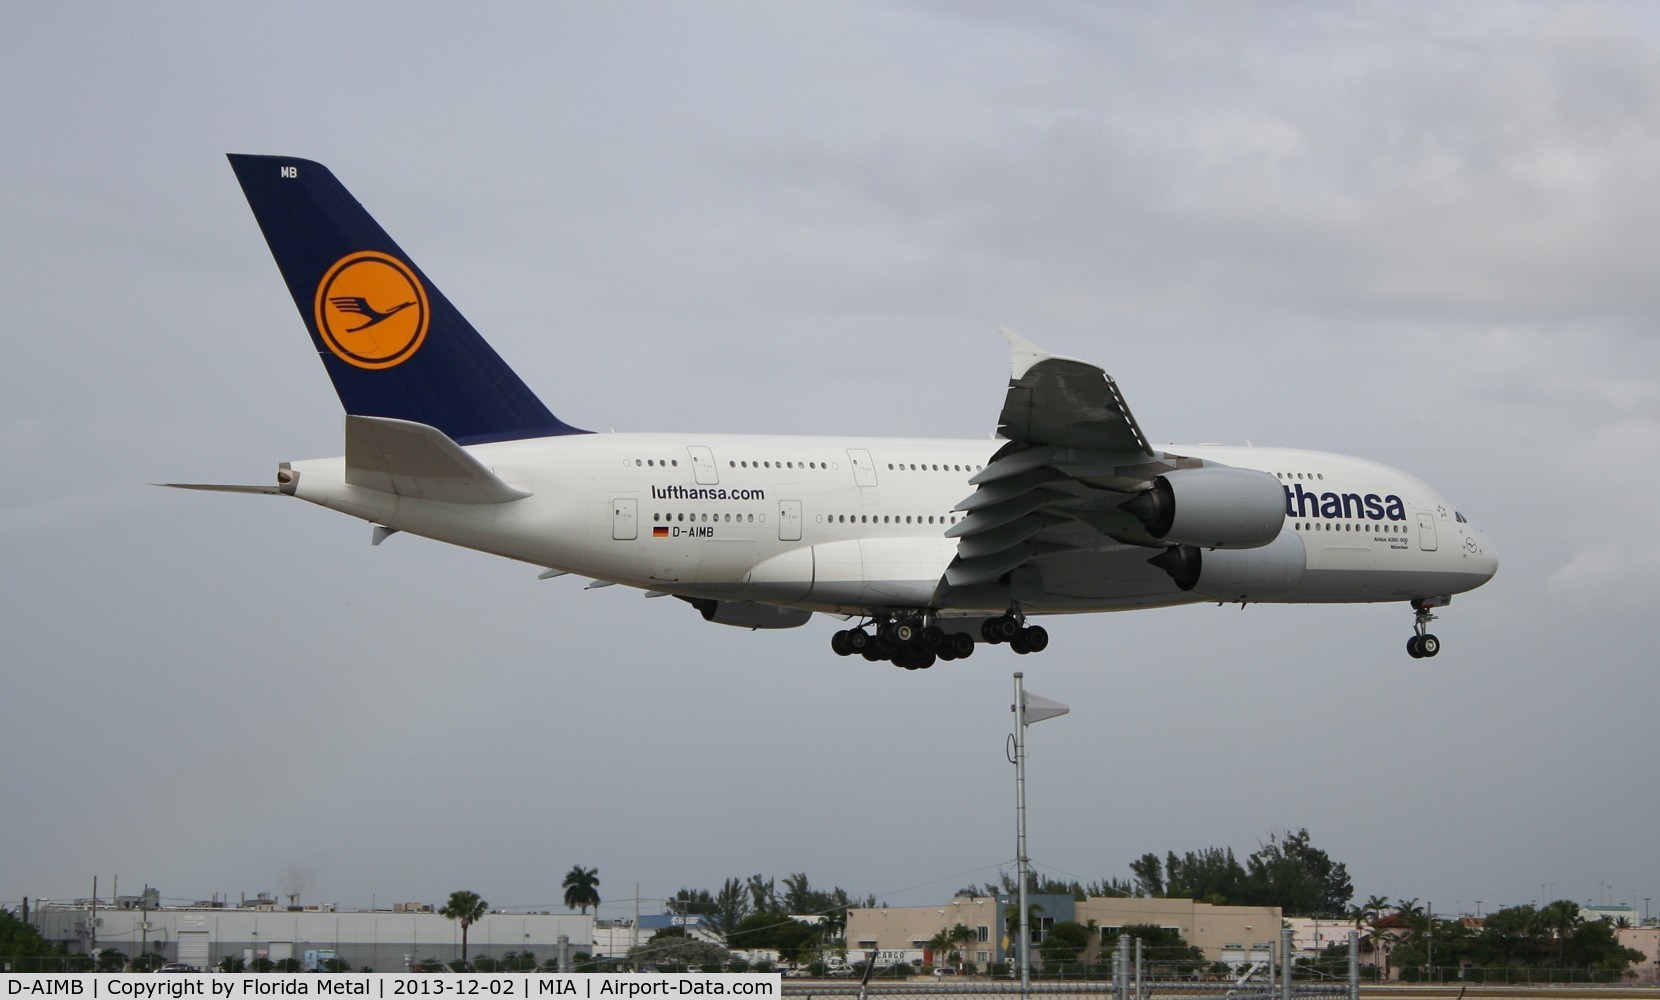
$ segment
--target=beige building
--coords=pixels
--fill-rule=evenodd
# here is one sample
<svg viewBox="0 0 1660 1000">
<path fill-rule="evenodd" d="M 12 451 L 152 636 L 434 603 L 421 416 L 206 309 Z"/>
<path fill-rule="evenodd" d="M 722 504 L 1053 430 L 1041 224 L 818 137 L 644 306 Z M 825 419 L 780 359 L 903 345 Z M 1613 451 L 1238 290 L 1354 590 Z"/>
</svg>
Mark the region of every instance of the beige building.
<svg viewBox="0 0 1660 1000">
<path fill-rule="evenodd" d="M 1217 906 L 1193 900 L 1169 898 L 1113 898 L 1094 897 L 1077 904 L 1075 920 L 1086 923 L 1093 919 L 1104 937 L 1120 927 L 1134 924 L 1158 926 L 1178 931 L 1189 945 L 1199 948 L 1208 960 L 1234 963 L 1266 959 L 1277 942 L 1282 924 L 1281 910 L 1277 907 Z"/>
<path fill-rule="evenodd" d="M 1649 926 L 1621 928 L 1617 930 L 1617 939 L 1622 946 L 1635 949 L 1644 953 L 1644 960 L 1633 964 L 1630 969 L 1635 975 L 1635 982 L 1645 985 L 1660 985 L 1660 926 Z"/>
<path fill-rule="evenodd" d="M 1092 897 L 1080 902 L 1067 895 L 1034 895 L 1031 921 L 1034 945 L 1041 943 L 1056 922 L 1095 923 L 1097 946 L 1124 925 L 1151 925 L 1174 930 L 1212 961 L 1243 962 L 1267 957 L 1269 943 L 1277 940 L 1280 920 L 1279 908 L 1218 906 L 1182 899 Z M 1014 949 L 1013 932 L 1004 926 L 1005 914 L 1011 914 L 1015 904 L 1012 895 L 956 897 L 940 905 L 904 907 L 856 908 L 849 910 L 846 937 L 849 961 L 857 961 L 873 950 L 880 965 L 919 960 L 926 964 L 944 964 L 946 957 L 933 955 L 927 944 L 941 931 L 962 923 L 973 935 L 963 948 L 963 959 L 983 970 L 991 963 L 1010 961 Z"/>
</svg>

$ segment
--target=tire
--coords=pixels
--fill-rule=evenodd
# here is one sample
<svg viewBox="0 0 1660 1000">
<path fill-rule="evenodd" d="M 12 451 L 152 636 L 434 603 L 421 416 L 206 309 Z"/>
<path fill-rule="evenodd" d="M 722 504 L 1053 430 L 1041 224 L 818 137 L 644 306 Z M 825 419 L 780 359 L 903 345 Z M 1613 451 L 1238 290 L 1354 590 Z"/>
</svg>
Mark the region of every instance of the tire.
<svg viewBox="0 0 1660 1000">
<path fill-rule="evenodd" d="M 1023 630 L 1023 641 L 1029 652 L 1035 653 L 1044 651 L 1049 643 L 1047 630 L 1040 626 L 1031 626 Z"/>
<path fill-rule="evenodd" d="M 994 625 L 998 619 L 989 619 L 982 623 L 981 632 L 983 640 L 989 644 L 995 645 L 1005 641 L 998 635 Z"/>
<path fill-rule="evenodd" d="M 1431 634 L 1426 634 L 1420 638 L 1419 646 L 1422 656 L 1427 658 L 1436 656 L 1439 652 L 1440 648 L 1440 644 L 1438 638 Z"/>
<path fill-rule="evenodd" d="M 1014 617 L 1005 615 L 992 620 L 995 631 L 1002 641 L 1013 642 L 1021 630 L 1019 623 Z"/>
<path fill-rule="evenodd" d="M 965 659 L 971 656 L 975 650 L 975 645 L 972 635 L 967 632 L 960 632 L 948 637 L 947 646 L 953 651 L 955 659 Z"/>
<path fill-rule="evenodd" d="M 916 638 L 918 630 L 914 623 L 908 622 L 895 622 L 890 633 L 892 640 L 899 644 L 909 644 Z"/>
<path fill-rule="evenodd" d="M 841 630 L 834 633 L 831 640 L 831 647 L 834 653 L 839 656 L 845 656 L 849 655 L 854 651 L 849 648 L 847 641 L 847 630 Z"/>
<path fill-rule="evenodd" d="M 863 628 L 848 630 L 845 634 L 845 642 L 850 652 L 855 653 L 863 652 L 870 644 L 870 636 Z"/>
<path fill-rule="evenodd" d="M 923 628 L 921 632 L 921 641 L 925 648 L 938 651 L 946 641 L 948 637 L 944 629 L 936 625 L 930 625 Z"/>
<path fill-rule="evenodd" d="M 1027 644 L 1024 630 L 1020 630 L 1009 642 L 1010 648 L 1016 653 L 1022 655 L 1026 655 L 1033 651 Z"/>
<path fill-rule="evenodd" d="M 1408 639 L 1407 644 L 1407 650 L 1410 656 L 1415 659 L 1421 659 L 1426 654 L 1420 649 L 1419 637 L 1415 635 Z"/>
</svg>

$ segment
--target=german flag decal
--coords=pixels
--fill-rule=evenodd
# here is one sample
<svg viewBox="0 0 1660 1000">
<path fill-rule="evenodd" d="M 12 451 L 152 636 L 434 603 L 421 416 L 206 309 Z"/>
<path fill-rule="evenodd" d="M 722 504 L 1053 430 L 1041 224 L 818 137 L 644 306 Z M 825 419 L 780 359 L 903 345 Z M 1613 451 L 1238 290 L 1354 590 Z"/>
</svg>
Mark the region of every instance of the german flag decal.
<svg viewBox="0 0 1660 1000">
<path fill-rule="evenodd" d="M 653 538 L 664 538 L 669 537 L 669 528 L 665 526 L 655 526 L 653 529 Z"/>
</svg>

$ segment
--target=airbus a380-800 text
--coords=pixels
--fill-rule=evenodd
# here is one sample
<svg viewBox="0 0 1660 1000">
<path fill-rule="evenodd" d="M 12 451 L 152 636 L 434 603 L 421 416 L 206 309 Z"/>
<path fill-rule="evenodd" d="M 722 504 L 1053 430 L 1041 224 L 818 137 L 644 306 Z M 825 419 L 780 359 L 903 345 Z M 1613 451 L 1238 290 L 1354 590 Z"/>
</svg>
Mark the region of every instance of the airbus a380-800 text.
<svg viewBox="0 0 1660 1000">
<path fill-rule="evenodd" d="M 192 488 L 286 494 L 372 523 L 375 541 L 400 531 L 536 564 L 549 576 L 572 574 L 683 599 L 711 622 L 750 628 L 796 628 L 820 611 L 853 623 L 832 636 L 833 651 L 915 669 L 971 655 L 979 644 L 1007 644 L 1019 654 L 1044 650 L 1049 636 L 1033 617 L 1216 602 L 1312 603 L 1407 602 L 1415 615 L 1408 653 L 1434 657 L 1441 643 L 1426 627 L 1452 595 L 1482 586 L 1498 568 L 1493 545 L 1429 485 L 1400 471 L 1351 456 L 1275 448 L 1150 445 L 1113 380 L 1094 364 L 1050 355 L 1009 331 L 1013 368 L 994 441 L 584 432 L 555 417 L 324 166 L 290 157 L 230 155 L 230 162 L 346 411 L 344 457 L 279 464 L 275 486 L 188 485 Z"/>
</svg>

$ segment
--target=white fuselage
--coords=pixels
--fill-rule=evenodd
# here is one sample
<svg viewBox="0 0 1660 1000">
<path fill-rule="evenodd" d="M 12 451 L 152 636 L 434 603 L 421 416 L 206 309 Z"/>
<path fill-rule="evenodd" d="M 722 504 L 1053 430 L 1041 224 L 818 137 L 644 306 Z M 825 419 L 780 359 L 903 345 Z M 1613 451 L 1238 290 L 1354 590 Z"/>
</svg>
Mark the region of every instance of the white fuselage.
<svg viewBox="0 0 1660 1000">
<path fill-rule="evenodd" d="M 911 608 L 966 615 L 1003 613 L 1014 599 L 1030 614 L 1092 612 L 1235 598 L 1221 593 L 1184 592 L 1147 560 L 1160 550 L 1105 538 L 1095 550 L 1061 552 L 1041 562 L 1042 585 L 945 588 L 940 581 L 958 546 L 945 532 L 964 515 L 953 508 L 976 490 L 968 479 L 987 464 L 1000 441 L 661 434 L 581 434 L 471 446 L 467 450 L 509 484 L 531 495 L 508 503 L 437 502 L 349 485 L 341 458 L 293 463 L 297 497 L 398 530 L 604 581 L 691 597 L 759 603 L 844 614 Z M 1283 449 L 1172 445 L 1170 452 L 1275 475 L 1286 489 L 1287 516 L 1278 542 L 1302 550 L 1302 569 L 1277 592 L 1250 599 L 1286 603 L 1398 601 L 1467 591 L 1489 580 L 1498 566 L 1495 550 L 1448 502 L 1420 480 L 1376 463 L 1334 454 Z"/>
</svg>

